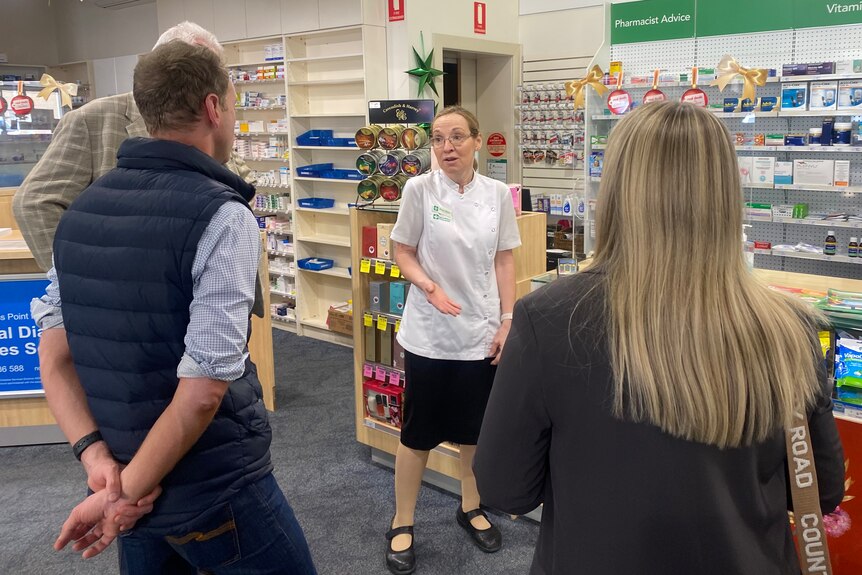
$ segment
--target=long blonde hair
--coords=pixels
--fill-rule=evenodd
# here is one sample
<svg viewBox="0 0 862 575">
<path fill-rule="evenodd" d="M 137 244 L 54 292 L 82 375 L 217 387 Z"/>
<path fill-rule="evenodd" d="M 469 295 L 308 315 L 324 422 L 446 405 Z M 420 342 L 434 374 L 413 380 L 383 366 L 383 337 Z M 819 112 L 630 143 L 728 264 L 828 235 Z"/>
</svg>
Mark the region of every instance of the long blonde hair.
<svg viewBox="0 0 862 575">
<path fill-rule="evenodd" d="M 812 326 L 819 318 L 813 310 L 761 285 L 746 268 L 742 244 L 742 197 L 735 150 L 725 126 L 710 113 L 693 105 L 670 103 L 647 104 L 619 122 L 608 141 L 597 212 L 595 265 L 606 272 L 610 351 L 615 381 L 613 407 L 615 416 L 652 423 L 672 435 L 725 448 L 760 442 L 791 422 L 794 413 L 811 405 L 818 391 L 816 334 Z"/>
</svg>

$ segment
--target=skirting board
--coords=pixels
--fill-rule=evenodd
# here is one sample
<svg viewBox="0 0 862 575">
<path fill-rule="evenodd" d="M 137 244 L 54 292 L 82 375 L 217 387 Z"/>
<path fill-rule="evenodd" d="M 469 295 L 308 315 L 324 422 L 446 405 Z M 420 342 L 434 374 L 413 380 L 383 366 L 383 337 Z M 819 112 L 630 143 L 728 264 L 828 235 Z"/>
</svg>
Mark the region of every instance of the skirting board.
<svg viewBox="0 0 862 575">
<path fill-rule="evenodd" d="M 459 496 L 460 494 L 460 482 L 453 478 L 449 477 L 431 469 L 426 469 L 423 478 L 424 482 Z M 394 470 L 395 458 L 394 456 L 381 450 L 371 448 L 371 461 Z M 541 522 L 541 515 L 542 509 L 541 506 L 525 515 L 520 516 L 537 522 Z"/>
<path fill-rule="evenodd" d="M 0 447 L 64 443 L 68 442 L 58 425 L 49 425 L 27 426 L 7 427 L 0 429 Z"/>
</svg>

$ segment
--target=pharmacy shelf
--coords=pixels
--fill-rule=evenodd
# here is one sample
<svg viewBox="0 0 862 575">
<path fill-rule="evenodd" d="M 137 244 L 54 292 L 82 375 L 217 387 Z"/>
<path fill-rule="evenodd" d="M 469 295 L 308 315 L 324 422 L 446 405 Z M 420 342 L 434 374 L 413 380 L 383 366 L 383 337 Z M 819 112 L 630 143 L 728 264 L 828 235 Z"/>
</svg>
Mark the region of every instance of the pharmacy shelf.
<svg viewBox="0 0 862 575">
<path fill-rule="evenodd" d="M 844 146 L 768 146 L 744 145 L 735 147 L 737 151 L 756 152 L 764 151 L 765 152 L 782 152 L 805 153 L 862 153 L 862 147 Z"/>
<path fill-rule="evenodd" d="M 285 257 L 292 257 L 295 255 L 294 252 L 287 252 L 275 250 L 272 250 L 268 249 L 267 252 L 270 255 Z M 287 275 L 293 275 L 291 274 L 284 274 Z"/>
<path fill-rule="evenodd" d="M 306 273 L 310 273 L 324 275 L 346 279 L 351 279 L 350 271 L 346 268 L 336 267 L 320 270 L 314 270 L 299 268 L 302 272 Z"/>
<path fill-rule="evenodd" d="M 266 230 L 268 234 L 271 234 L 277 236 L 290 236 L 294 235 L 294 234 L 293 230 L 282 231 L 272 230 Z"/>
<path fill-rule="evenodd" d="M 741 188 L 748 189 L 768 189 L 772 190 L 777 187 L 773 184 L 769 184 L 747 183 L 743 183 Z"/>
<path fill-rule="evenodd" d="M 354 153 L 363 151 L 359 147 L 355 146 L 346 146 L 342 147 L 332 146 L 292 146 L 292 149 L 303 150 L 310 150 L 333 151 L 349 151 Z"/>
<path fill-rule="evenodd" d="M 325 319 L 320 318 L 316 316 L 304 318 L 300 319 L 300 324 L 321 329 L 328 330 L 329 328 L 327 323 Z"/>
<path fill-rule="evenodd" d="M 240 158 L 246 162 L 275 162 L 285 164 L 289 164 L 289 160 L 280 158 L 261 158 L 245 157 Z"/>
<path fill-rule="evenodd" d="M 789 252 L 772 250 L 769 254 L 763 253 L 758 255 L 768 255 L 776 257 L 788 257 L 793 258 L 826 261 L 841 263 L 856 264 L 862 264 L 862 258 L 858 257 L 851 257 L 844 255 L 840 255 L 828 256 L 821 253 Z"/>
<path fill-rule="evenodd" d="M 291 118 L 361 118 L 365 119 L 365 113 L 327 113 L 323 114 L 290 114 Z"/>
<path fill-rule="evenodd" d="M 278 78 L 274 79 L 250 80 L 235 80 L 233 83 L 238 86 L 245 85 L 259 85 L 263 84 L 284 83 L 284 78 Z"/>
<path fill-rule="evenodd" d="M 839 228 L 858 229 L 862 230 L 862 222 L 837 221 L 821 220 L 796 219 L 788 218 L 784 219 L 780 218 L 773 218 L 772 223 L 778 223 L 790 225 L 802 225 L 823 227 L 830 228 Z M 759 222 L 755 221 L 754 223 L 770 223 L 768 222 Z"/>
<path fill-rule="evenodd" d="M 346 207 L 320 208 L 313 208 L 297 207 L 296 211 L 302 212 L 313 213 L 319 213 L 327 214 L 345 216 L 349 216 L 349 211 Z"/>
<path fill-rule="evenodd" d="M 856 186 L 852 187 L 848 186 L 822 186 L 807 184 L 777 184 L 773 187 L 778 190 L 793 190 L 812 191 L 835 192 L 849 193 L 852 194 L 862 193 L 862 187 Z"/>
<path fill-rule="evenodd" d="M 272 325 L 273 329 L 276 329 L 292 333 L 296 333 L 297 332 L 295 320 L 291 318 L 287 318 L 284 316 L 279 316 L 276 314 L 270 314 L 273 320 Z"/>
<path fill-rule="evenodd" d="M 658 89 L 665 88 L 691 88 L 691 80 L 683 81 L 660 82 L 656 85 Z M 622 89 L 626 90 L 633 89 L 644 89 L 648 90 L 653 88 L 652 79 L 648 82 L 638 83 L 623 82 Z M 713 79 L 702 76 L 698 78 L 698 84 L 701 89 L 714 88 L 718 86 L 711 86 L 710 83 Z M 778 76 L 767 77 L 766 83 L 778 83 L 781 81 Z M 735 79 L 727 85 L 734 86 L 742 85 L 744 83 L 739 79 Z M 616 84 L 608 85 L 609 88 L 615 88 Z"/>
<path fill-rule="evenodd" d="M 346 54 L 324 56 L 307 57 L 295 58 L 290 58 L 286 60 L 288 64 L 296 63 L 317 62 L 345 60 L 364 57 L 362 53 L 348 53 Z"/>
<path fill-rule="evenodd" d="M 276 105 L 272 106 L 236 106 L 236 110 L 247 111 L 264 111 L 283 110 L 287 109 L 285 105 Z"/>
<path fill-rule="evenodd" d="M 288 87 L 315 86 L 337 85 L 356 84 L 360 84 L 364 83 L 365 79 L 360 77 L 360 78 L 333 79 L 319 80 L 288 81 Z"/>
<path fill-rule="evenodd" d="M 290 135 L 285 132 L 269 132 L 263 131 L 259 132 L 257 131 L 251 132 L 235 132 L 235 136 L 240 137 L 268 137 L 272 136 L 279 137 L 287 137 Z"/>
<path fill-rule="evenodd" d="M 256 208 L 252 211 L 257 215 L 265 216 L 280 215 L 289 215 L 291 210 L 278 210 L 258 209 Z"/>
<path fill-rule="evenodd" d="M 859 110 L 826 110 L 804 111 L 799 112 L 787 110 L 783 110 L 778 112 L 780 117 L 812 117 L 833 116 L 831 117 L 840 116 L 852 116 L 862 114 Z"/>
<path fill-rule="evenodd" d="M 274 65 L 283 64 L 285 60 L 281 59 L 274 60 L 265 60 L 248 62 L 240 63 L 230 63 L 225 65 L 226 67 L 231 68 L 238 68 L 255 66 Z"/>
<path fill-rule="evenodd" d="M 342 247 L 350 247 L 351 243 L 349 237 L 325 234 L 314 234 L 311 235 L 294 238 L 298 241 Z"/>
<path fill-rule="evenodd" d="M 266 185 L 257 183 L 259 184 L 255 184 L 256 189 L 262 189 L 285 190 L 290 190 L 290 183 L 276 184 L 268 184 Z M 272 195 L 270 194 L 262 194 L 265 195 Z"/>
<path fill-rule="evenodd" d="M 618 115 L 602 114 L 592 115 L 592 120 L 597 121 L 604 120 L 613 121 L 622 119 L 625 116 Z"/>
<path fill-rule="evenodd" d="M 862 79 L 862 74 L 829 74 L 825 75 L 807 75 L 785 76 L 780 76 L 780 82 L 784 83 L 791 82 L 829 81 L 832 80 L 845 80 Z"/>
<path fill-rule="evenodd" d="M 272 268 L 272 266 L 269 270 L 270 275 L 285 276 L 292 277 L 296 276 L 294 272 L 289 270 L 278 268 Z"/>
<path fill-rule="evenodd" d="M 758 118 L 772 118 L 780 116 L 778 110 L 767 112 L 758 111 L 744 112 L 720 112 L 722 111 L 713 112 L 714 116 L 718 118 L 724 118 L 728 119 L 733 118 L 747 118 L 751 117 Z"/>
<path fill-rule="evenodd" d="M 279 291 L 271 288 L 270 293 L 278 296 L 293 299 L 297 298 L 296 297 L 296 295 L 291 293 Z"/>
<path fill-rule="evenodd" d="M 328 183 L 354 184 L 354 186 L 360 183 L 362 180 L 337 179 L 333 178 L 323 178 L 305 177 L 295 176 L 293 179 L 297 181 L 323 182 Z"/>
</svg>

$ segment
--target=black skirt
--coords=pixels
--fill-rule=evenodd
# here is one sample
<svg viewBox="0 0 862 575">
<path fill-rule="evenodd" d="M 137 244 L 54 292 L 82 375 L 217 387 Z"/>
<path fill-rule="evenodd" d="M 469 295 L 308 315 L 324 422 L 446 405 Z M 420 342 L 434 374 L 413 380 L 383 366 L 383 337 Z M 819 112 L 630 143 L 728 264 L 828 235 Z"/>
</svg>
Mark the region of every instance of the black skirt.
<svg viewBox="0 0 862 575">
<path fill-rule="evenodd" d="M 401 439 L 402 444 L 412 449 L 427 451 L 446 441 L 466 445 L 476 445 L 497 366 L 491 365 L 492 358 L 474 361 L 432 359 L 413 354 L 405 350 L 405 385 Z"/>
</svg>

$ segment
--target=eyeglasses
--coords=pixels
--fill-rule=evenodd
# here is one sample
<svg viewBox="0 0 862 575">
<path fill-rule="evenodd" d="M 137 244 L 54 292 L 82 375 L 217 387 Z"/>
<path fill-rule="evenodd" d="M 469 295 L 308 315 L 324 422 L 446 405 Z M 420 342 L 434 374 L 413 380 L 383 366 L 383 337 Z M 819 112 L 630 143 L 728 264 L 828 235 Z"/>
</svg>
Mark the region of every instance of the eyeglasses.
<svg viewBox="0 0 862 575">
<path fill-rule="evenodd" d="M 434 148 L 442 148 L 447 140 L 455 147 L 459 147 L 467 141 L 472 135 L 458 133 L 450 135 L 447 139 L 441 136 L 434 136 L 429 139 Z"/>
</svg>

